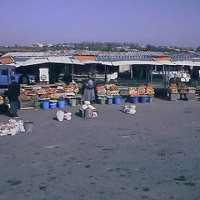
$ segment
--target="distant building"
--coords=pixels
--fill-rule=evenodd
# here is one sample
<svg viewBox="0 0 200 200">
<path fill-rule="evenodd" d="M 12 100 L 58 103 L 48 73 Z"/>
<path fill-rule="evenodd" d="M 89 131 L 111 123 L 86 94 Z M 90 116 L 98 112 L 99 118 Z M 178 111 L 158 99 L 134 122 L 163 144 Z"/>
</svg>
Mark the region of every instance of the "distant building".
<svg viewBox="0 0 200 200">
<path fill-rule="evenodd" d="M 44 45 L 40 43 L 35 43 L 31 45 L 34 47 L 40 47 L 40 48 L 44 47 Z"/>
<path fill-rule="evenodd" d="M 51 44 L 46 44 L 42 46 L 50 47 L 53 47 L 55 45 Z"/>
</svg>

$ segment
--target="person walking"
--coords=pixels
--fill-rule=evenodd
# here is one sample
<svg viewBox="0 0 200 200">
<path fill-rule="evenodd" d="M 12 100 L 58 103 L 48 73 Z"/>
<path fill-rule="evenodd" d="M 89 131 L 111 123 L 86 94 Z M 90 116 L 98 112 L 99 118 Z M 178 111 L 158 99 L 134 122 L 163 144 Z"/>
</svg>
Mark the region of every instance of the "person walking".
<svg viewBox="0 0 200 200">
<path fill-rule="evenodd" d="M 11 82 L 8 86 L 7 96 L 9 101 L 10 106 L 9 111 L 10 116 L 13 117 L 18 117 L 19 102 L 20 88 L 20 84 L 17 82 L 16 81 L 15 76 L 11 76 Z"/>
</svg>

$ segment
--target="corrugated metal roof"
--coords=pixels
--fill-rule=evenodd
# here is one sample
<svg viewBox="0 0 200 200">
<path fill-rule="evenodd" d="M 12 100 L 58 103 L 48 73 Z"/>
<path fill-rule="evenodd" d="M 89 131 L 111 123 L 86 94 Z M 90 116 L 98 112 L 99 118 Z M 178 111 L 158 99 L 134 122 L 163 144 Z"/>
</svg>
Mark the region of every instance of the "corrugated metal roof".
<svg viewBox="0 0 200 200">
<path fill-rule="evenodd" d="M 75 59 L 72 58 L 74 57 L 62 56 L 57 57 L 53 56 L 55 57 L 48 57 L 36 58 L 32 58 L 27 60 L 23 62 L 17 62 L 15 66 L 17 67 L 24 66 L 36 65 L 40 64 L 49 63 L 56 63 L 67 64 L 84 65 L 83 63 Z"/>
</svg>

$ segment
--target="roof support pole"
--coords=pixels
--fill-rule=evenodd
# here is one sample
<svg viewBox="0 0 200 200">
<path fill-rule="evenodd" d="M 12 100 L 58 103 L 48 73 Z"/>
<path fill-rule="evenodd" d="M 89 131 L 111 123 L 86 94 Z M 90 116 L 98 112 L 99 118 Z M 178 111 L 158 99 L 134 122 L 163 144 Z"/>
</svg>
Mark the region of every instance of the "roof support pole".
<svg viewBox="0 0 200 200">
<path fill-rule="evenodd" d="M 129 65 L 130 69 L 130 75 L 131 77 L 129 78 L 133 79 L 133 65 Z"/>
<path fill-rule="evenodd" d="M 166 75 L 166 67 L 167 66 L 163 65 L 164 74 L 163 78 L 164 78 L 163 82 L 164 80 L 164 92 L 163 95 L 164 93 L 164 98 L 168 97 L 167 96 L 167 88 Z"/>
<path fill-rule="evenodd" d="M 70 72 L 72 72 L 71 77 L 73 82 L 74 80 L 74 67 L 73 63 L 71 67 L 72 71 Z"/>
<path fill-rule="evenodd" d="M 152 84 L 153 80 L 153 76 L 152 72 L 153 70 L 153 66 L 151 64 L 150 77 L 150 81 Z"/>
<path fill-rule="evenodd" d="M 105 66 L 105 83 L 107 83 L 107 66 L 105 64 L 104 68 Z"/>
</svg>

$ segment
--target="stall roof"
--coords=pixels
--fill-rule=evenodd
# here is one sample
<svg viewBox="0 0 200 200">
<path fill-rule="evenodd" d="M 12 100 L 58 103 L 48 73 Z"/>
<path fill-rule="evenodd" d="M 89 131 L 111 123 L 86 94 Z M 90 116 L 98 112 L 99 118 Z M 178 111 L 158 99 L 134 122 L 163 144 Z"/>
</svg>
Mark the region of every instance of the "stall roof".
<svg viewBox="0 0 200 200">
<path fill-rule="evenodd" d="M 200 66 L 200 61 L 194 61 L 193 64 L 194 62 L 193 66 Z"/>
<path fill-rule="evenodd" d="M 194 64 L 194 62 L 192 61 L 186 60 L 182 60 L 180 61 L 173 61 L 173 63 L 175 63 L 177 65 L 189 66 L 193 66 Z"/>
<path fill-rule="evenodd" d="M 172 66 L 173 65 L 177 65 L 173 62 L 168 60 L 158 60 L 160 61 L 155 61 L 161 64 L 162 65 L 168 65 Z"/>
<path fill-rule="evenodd" d="M 10 52 L 5 54 L 1 57 L 13 56 L 11 57 L 30 57 L 28 58 L 33 57 L 43 57 L 47 55 L 47 53 L 45 52 Z"/>
<path fill-rule="evenodd" d="M 5 57 L 0 57 L 0 63 L 6 64 L 10 64 L 15 62 L 14 61 L 12 57 L 10 56 L 3 56 Z"/>
<path fill-rule="evenodd" d="M 77 55 L 75 56 L 74 56 L 77 60 L 82 61 L 84 61 L 89 60 L 94 61 L 98 60 L 96 58 L 96 56 L 88 55 Z"/>
<path fill-rule="evenodd" d="M 82 61 L 82 63 L 87 64 L 102 64 L 102 62 L 101 61 L 89 60 L 86 60 Z"/>
<path fill-rule="evenodd" d="M 163 65 L 161 63 L 154 61 L 150 60 L 152 61 L 142 60 L 131 60 L 127 61 L 119 61 L 113 62 L 113 64 L 118 66 L 121 65 L 119 66 L 124 65 Z"/>
<path fill-rule="evenodd" d="M 83 63 L 75 59 L 74 57 L 70 56 L 60 56 L 56 57 L 57 56 L 53 57 L 48 57 L 36 58 L 32 58 L 22 62 L 17 62 L 15 66 L 17 67 L 26 66 L 41 64 L 48 63 L 56 63 L 67 64 L 84 65 Z"/>
</svg>

